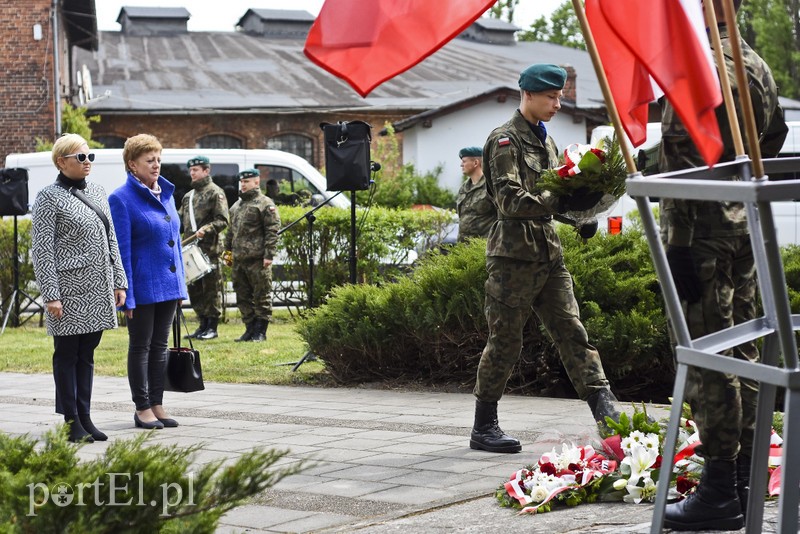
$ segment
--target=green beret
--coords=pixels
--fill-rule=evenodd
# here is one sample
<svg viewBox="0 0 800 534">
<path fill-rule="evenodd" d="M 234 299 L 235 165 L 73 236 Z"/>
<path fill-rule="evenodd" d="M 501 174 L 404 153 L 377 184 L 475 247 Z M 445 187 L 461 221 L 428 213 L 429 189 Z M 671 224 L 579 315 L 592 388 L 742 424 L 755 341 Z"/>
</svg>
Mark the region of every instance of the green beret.
<svg viewBox="0 0 800 534">
<path fill-rule="evenodd" d="M 521 72 L 519 80 L 519 87 L 524 90 L 534 92 L 538 92 L 563 89 L 566 79 L 566 71 L 562 68 L 556 65 L 550 64 L 535 64 L 528 67 Z"/>
<path fill-rule="evenodd" d="M 260 177 L 260 170 L 252 168 L 254 169 L 247 169 L 242 171 L 238 173 L 238 179 L 241 180 L 251 178 Z"/>
<path fill-rule="evenodd" d="M 211 164 L 208 158 L 204 156 L 197 156 L 187 161 L 187 167 L 198 166 L 207 166 Z"/>
<path fill-rule="evenodd" d="M 470 157 L 474 157 L 478 158 L 482 157 L 482 148 L 477 146 L 473 146 L 469 147 L 462 148 L 459 152 L 459 158 Z"/>
</svg>

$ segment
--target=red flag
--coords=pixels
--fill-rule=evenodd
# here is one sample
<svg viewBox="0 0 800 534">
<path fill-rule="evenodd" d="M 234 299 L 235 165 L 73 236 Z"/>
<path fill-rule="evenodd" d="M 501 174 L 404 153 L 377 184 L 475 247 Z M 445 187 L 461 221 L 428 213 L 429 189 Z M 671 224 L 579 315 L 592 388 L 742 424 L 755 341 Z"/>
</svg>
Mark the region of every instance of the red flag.
<svg viewBox="0 0 800 534">
<path fill-rule="evenodd" d="M 720 85 L 710 58 L 710 52 L 706 38 L 698 36 L 695 21 L 704 28 L 699 0 L 588 0 L 587 16 L 592 13 L 594 21 L 590 23 L 594 34 L 596 26 L 603 36 L 610 30 L 618 38 L 604 43 L 605 57 L 598 47 L 604 67 L 608 56 L 609 66 L 606 71 L 610 78 L 622 78 L 609 83 L 615 101 L 629 118 L 629 127 L 631 123 L 630 114 L 641 119 L 640 100 L 643 96 L 642 69 L 646 70 L 664 92 L 686 128 L 706 163 L 711 166 L 718 161 L 722 151 L 722 142 L 714 109 L 722 103 Z M 619 92 L 619 87 L 626 83 L 635 84 L 631 90 Z M 635 124 L 628 133 L 633 141 L 636 130 Z"/>
<path fill-rule="evenodd" d="M 363 97 L 383 82 L 409 69 L 433 53 L 465 29 L 493 4 L 496 0 L 326 0 L 309 32 L 304 49 L 306 56 L 322 68 L 345 80 Z"/>
<path fill-rule="evenodd" d="M 647 135 L 646 128 L 648 120 L 648 106 L 656 97 L 653 91 L 650 76 L 646 69 L 616 35 L 600 10 L 599 0 L 586 0 L 586 14 L 612 95 L 617 106 L 623 128 L 635 148 L 645 142 Z"/>
</svg>

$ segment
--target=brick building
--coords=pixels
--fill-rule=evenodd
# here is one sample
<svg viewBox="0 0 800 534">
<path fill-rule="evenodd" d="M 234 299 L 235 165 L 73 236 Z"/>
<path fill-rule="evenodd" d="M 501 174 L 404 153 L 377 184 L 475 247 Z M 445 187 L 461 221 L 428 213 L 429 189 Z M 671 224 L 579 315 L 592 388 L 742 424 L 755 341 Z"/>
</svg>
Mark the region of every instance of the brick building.
<svg viewBox="0 0 800 534">
<path fill-rule="evenodd" d="M 421 173 L 438 167 L 449 180 L 461 180 L 455 156 L 460 146 L 481 144 L 492 127 L 505 121 L 516 104 L 518 73 L 535 60 L 562 64 L 571 72 L 561 114 L 551 124 L 555 137 L 566 142 L 586 141 L 591 128 L 607 120 L 603 101 L 588 53 L 547 43 L 514 41 L 515 26 L 498 20 L 479 19 L 461 35 L 411 69 L 380 85 L 363 99 L 349 85 L 313 64 L 303 53 L 305 37 L 315 18 L 306 11 L 247 9 L 232 32 L 188 32 L 189 11 L 184 8 L 122 7 L 117 19 L 121 30 L 97 32 L 94 0 L 25 0 L 0 8 L 5 32 L 19 38 L 6 40 L 0 60 L 11 76 L 0 92 L 0 155 L 34 150 L 36 136 L 51 141 L 58 131 L 56 99 L 88 107 L 89 114 L 101 116 L 101 122 L 92 124 L 94 138 L 110 148 L 121 147 L 127 137 L 144 132 L 156 135 L 167 148 L 276 148 L 300 155 L 317 168 L 325 167 L 320 123 L 361 119 L 373 125 L 376 136 L 388 122 L 398 126 L 404 163 L 413 163 Z M 58 55 L 53 56 L 51 2 L 59 6 Z M 54 86 L 54 57 L 58 57 L 59 83 Z M 34 38 L 37 23 L 41 28 L 41 39 Z M 414 139 L 411 147 L 403 139 Z"/>
<path fill-rule="evenodd" d="M 88 104 L 90 113 L 102 116 L 101 123 L 93 125 L 94 137 L 109 147 L 120 147 L 127 137 L 144 131 L 156 135 L 165 146 L 179 148 L 276 148 L 299 154 L 317 168 L 325 167 L 320 123 L 361 119 L 373 125 L 376 136 L 387 122 L 395 123 L 463 101 L 468 109 L 475 97 L 504 89 L 516 91 L 519 72 L 536 58 L 573 66 L 578 78 L 571 76 L 563 122 L 571 128 L 586 130 L 606 120 L 604 105 L 587 52 L 544 43 L 517 43 L 514 38 L 515 26 L 498 20 L 479 19 L 467 31 L 413 68 L 379 86 L 363 99 L 349 85 L 313 64 L 303 53 L 305 37 L 315 18 L 308 11 L 248 9 L 239 20 L 234 32 L 188 32 L 188 9 L 123 7 L 117 19 L 121 31 L 100 31 L 97 51 L 81 50 L 75 56 L 73 70 L 87 68 L 92 74 L 95 99 Z M 448 146 L 428 145 L 424 150 L 452 157 L 458 151 Z M 487 126 L 475 136 L 485 136 L 500 120 L 491 115 L 479 122 Z M 461 142 L 457 136 L 444 135 L 441 141 Z"/>
<path fill-rule="evenodd" d="M 34 150 L 37 137 L 51 142 L 59 131 L 58 109 L 55 104 L 58 99 L 69 101 L 76 95 L 70 74 L 75 50 L 97 50 L 97 29 L 94 0 L 62 0 L 54 3 L 58 6 L 53 13 L 53 0 L 19 0 L 0 3 L 0 60 L 0 70 L 4 77 L 0 90 L 0 159 L 10 152 L 29 152 Z"/>
</svg>

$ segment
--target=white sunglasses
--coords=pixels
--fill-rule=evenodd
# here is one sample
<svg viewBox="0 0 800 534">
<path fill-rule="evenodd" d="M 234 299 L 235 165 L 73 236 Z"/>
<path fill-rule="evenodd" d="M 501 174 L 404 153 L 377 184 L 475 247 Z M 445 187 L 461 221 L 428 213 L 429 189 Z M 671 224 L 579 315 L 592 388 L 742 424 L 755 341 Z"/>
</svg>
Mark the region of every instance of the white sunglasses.
<svg viewBox="0 0 800 534">
<path fill-rule="evenodd" d="M 80 163 L 84 163 L 88 157 L 89 162 L 93 162 L 95 158 L 95 153 L 84 154 L 86 153 L 78 153 L 62 156 L 65 158 L 75 157 Z"/>
</svg>

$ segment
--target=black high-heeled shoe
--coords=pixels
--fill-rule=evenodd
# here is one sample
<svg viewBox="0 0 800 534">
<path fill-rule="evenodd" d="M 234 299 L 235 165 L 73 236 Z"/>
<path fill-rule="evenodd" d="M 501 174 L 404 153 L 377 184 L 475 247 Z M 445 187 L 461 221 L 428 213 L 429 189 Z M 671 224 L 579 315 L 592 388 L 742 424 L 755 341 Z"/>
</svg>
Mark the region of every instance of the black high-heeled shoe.
<svg viewBox="0 0 800 534">
<path fill-rule="evenodd" d="M 164 424 L 158 420 L 150 422 L 145 422 L 140 419 L 137 413 L 134 413 L 134 418 L 135 426 L 139 428 L 148 429 L 164 429 Z"/>
<path fill-rule="evenodd" d="M 165 428 L 170 428 L 179 427 L 178 423 L 175 419 L 169 418 L 158 418 L 158 420 L 162 423 Z"/>
<path fill-rule="evenodd" d="M 79 414 L 78 419 L 79 417 L 80 422 L 83 427 L 92 437 L 96 441 L 106 441 L 108 438 L 108 436 L 97 428 L 92 421 L 89 414 Z"/>
</svg>

